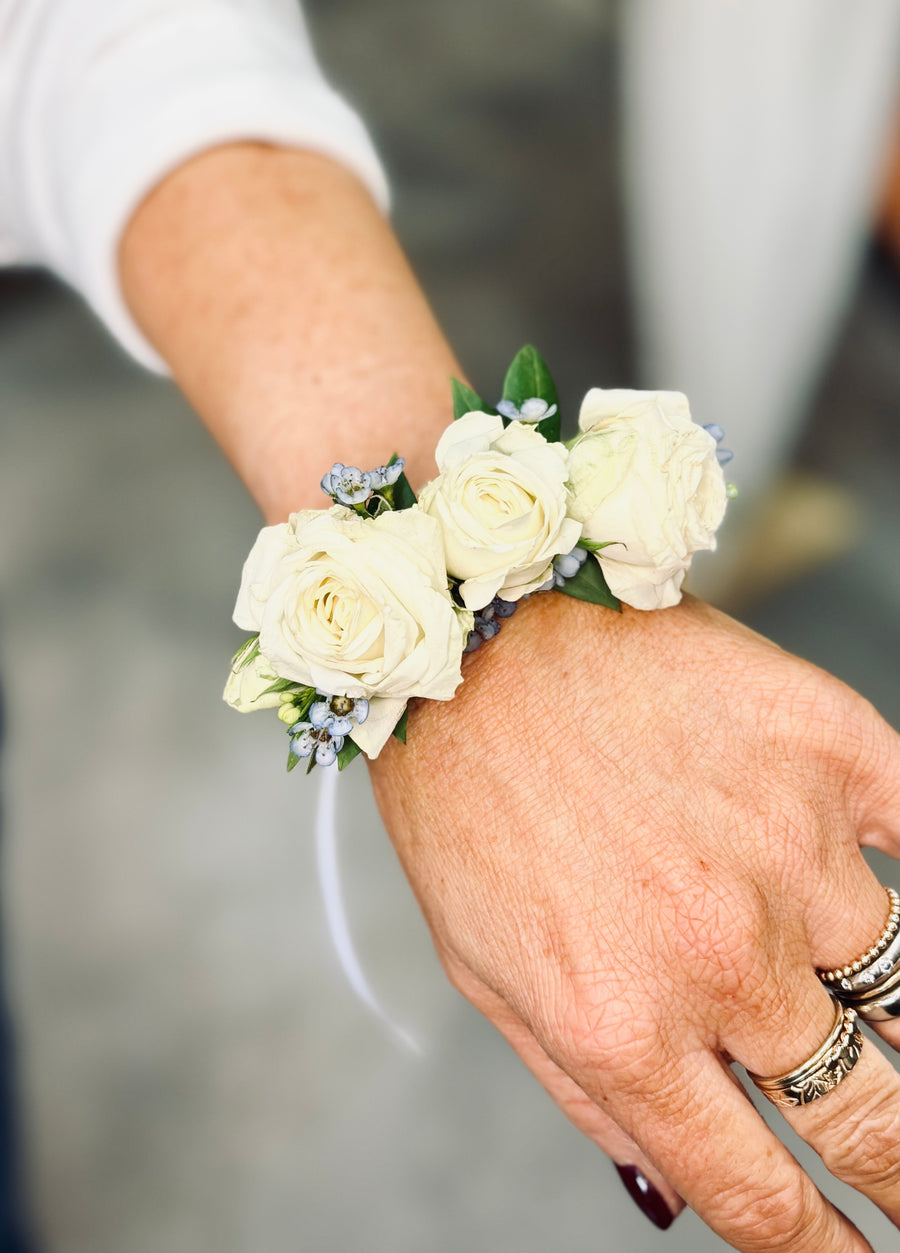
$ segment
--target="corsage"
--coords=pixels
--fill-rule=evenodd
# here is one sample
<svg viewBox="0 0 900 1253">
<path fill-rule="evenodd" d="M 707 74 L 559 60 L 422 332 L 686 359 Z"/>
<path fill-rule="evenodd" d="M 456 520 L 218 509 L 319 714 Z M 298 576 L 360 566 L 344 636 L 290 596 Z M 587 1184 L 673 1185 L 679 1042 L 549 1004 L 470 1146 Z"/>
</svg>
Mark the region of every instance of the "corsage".
<svg viewBox="0 0 900 1253">
<path fill-rule="evenodd" d="M 434 452 L 439 474 L 414 496 L 399 456 L 370 471 L 336 463 L 321 481 L 331 507 L 294 513 L 287 522 L 262 529 L 247 559 L 234 614 L 236 625 L 252 633 L 233 659 L 224 699 L 241 713 L 274 707 L 289 736 L 288 767 L 345 765 L 361 752 L 375 758 L 392 735 L 405 741 L 407 702 L 414 697 L 449 701 L 462 681 L 461 657 L 493 637 L 523 597 L 552 590 L 609 608 L 659 609 L 676 604 L 694 551 L 712 549 L 732 488 L 721 471 L 731 454 L 721 447 L 722 430 L 695 424 L 682 393 L 592 389 L 583 398 L 575 437 L 561 443 L 559 403 L 552 376 L 535 348 L 522 348 L 507 371 L 501 399 L 492 407 L 457 379 L 452 381 L 455 420 L 443 433 Z"/>
</svg>

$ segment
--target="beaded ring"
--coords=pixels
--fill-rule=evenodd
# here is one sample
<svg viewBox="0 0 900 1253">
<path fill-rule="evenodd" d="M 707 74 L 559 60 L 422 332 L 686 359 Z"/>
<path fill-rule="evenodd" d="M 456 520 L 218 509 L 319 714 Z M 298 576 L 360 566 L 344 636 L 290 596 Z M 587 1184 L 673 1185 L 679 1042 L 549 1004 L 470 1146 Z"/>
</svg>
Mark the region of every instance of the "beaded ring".
<svg viewBox="0 0 900 1253">
<path fill-rule="evenodd" d="M 886 891 L 889 898 L 890 908 L 887 921 L 877 941 L 859 958 L 845 966 L 817 972 L 821 981 L 827 985 L 837 984 L 845 991 L 854 990 L 854 984 L 850 982 L 851 978 L 864 973 L 877 961 L 900 932 L 900 895 L 893 888 L 887 887 Z M 874 978 L 865 982 L 874 982 Z"/>
</svg>

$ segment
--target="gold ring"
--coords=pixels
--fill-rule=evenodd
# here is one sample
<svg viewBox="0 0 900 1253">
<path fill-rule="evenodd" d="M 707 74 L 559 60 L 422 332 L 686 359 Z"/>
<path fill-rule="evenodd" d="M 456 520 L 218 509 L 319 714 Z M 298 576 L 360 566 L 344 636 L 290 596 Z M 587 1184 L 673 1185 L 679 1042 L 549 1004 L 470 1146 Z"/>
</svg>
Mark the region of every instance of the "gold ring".
<svg viewBox="0 0 900 1253">
<path fill-rule="evenodd" d="M 817 972 L 821 981 L 839 998 L 848 1003 L 855 1003 L 858 996 L 868 996 L 876 984 L 882 985 L 892 973 L 900 961 L 900 895 L 892 888 L 886 888 L 889 899 L 889 913 L 887 921 L 877 941 L 863 954 L 850 964 L 829 970 L 821 970 Z"/>
<path fill-rule="evenodd" d="M 748 1072 L 758 1089 L 775 1105 L 781 1107 L 804 1106 L 820 1098 L 838 1086 L 860 1060 L 863 1041 L 855 1009 L 835 1001 L 835 1021 L 829 1036 L 809 1059 L 788 1073 L 770 1079 Z"/>
</svg>

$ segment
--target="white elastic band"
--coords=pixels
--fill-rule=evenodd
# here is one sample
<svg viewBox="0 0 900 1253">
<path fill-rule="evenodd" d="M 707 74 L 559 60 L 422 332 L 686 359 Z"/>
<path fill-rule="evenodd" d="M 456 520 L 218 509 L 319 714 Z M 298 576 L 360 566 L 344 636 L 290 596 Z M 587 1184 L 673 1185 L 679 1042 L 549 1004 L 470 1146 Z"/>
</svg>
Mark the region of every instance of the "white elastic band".
<svg viewBox="0 0 900 1253">
<path fill-rule="evenodd" d="M 318 771 L 319 781 L 316 822 L 316 837 L 318 872 L 322 898 L 331 939 L 342 970 L 356 996 L 388 1029 L 395 1038 L 412 1052 L 422 1056 L 423 1050 L 416 1040 L 390 1017 L 377 1000 L 360 965 L 349 930 L 341 891 L 337 844 L 336 811 L 336 784 L 338 772 L 336 765 Z"/>
</svg>

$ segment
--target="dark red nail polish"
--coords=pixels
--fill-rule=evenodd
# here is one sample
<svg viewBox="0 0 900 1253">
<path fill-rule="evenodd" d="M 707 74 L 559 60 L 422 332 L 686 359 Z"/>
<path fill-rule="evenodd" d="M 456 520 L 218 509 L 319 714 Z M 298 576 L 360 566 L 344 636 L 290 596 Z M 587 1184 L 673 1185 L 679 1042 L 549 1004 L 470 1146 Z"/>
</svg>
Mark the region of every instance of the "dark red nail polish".
<svg viewBox="0 0 900 1253">
<path fill-rule="evenodd" d="M 662 1195 L 638 1168 L 632 1165 L 626 1166 L 615 1165 L 617 1172 L 629 1194 L 648 1219 L 657 1227 L 662 1230 L 668 1229 L 674 1221 L 674 1215 Z"/>
</svg>

